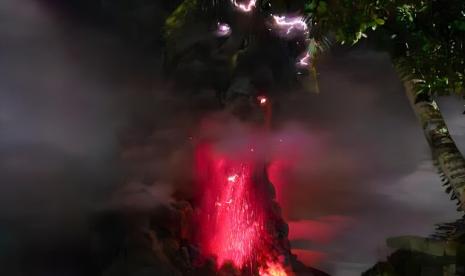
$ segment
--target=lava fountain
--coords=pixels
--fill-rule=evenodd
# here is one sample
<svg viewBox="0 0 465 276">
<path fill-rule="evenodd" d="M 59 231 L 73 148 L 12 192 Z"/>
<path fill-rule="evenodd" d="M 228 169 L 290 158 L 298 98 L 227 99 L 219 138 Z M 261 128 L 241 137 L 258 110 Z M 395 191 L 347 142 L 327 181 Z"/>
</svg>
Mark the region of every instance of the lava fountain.
<svg viewBox="0 0 465 276">
<path fill-rule="evenodd" d="M 276 210 L 278 209 L 274 200 L 274 192 L 267 178 L 265 165 L 261 165 L 254 156 L 254 151 L 250 148 L 243 154 L 236 154 L 232 157 L 216 150 L 210 144 L 199 145 L 196 154 L 196 169 L 199 186 L 201 193 L 199 201 L 199 218 L 198 241 L 203 255 L 216 257 L 218 267 L 230 262 L 240 270 L 251 271 L 247 274 L 257 275 L 287 275 L 285 270 L 277 258 L 284 258 L 287 247 L 279 240 L 280 236 L 277 225 L 283 222 Z"/>
</svg>

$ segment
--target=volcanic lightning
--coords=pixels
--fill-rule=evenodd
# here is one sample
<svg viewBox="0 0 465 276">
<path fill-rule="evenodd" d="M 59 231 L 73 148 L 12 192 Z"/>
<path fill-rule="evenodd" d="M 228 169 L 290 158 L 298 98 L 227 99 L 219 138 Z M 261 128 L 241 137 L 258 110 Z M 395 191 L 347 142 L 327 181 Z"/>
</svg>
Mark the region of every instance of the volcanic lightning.
<svg viewBox="0 0 465 276">
<path fill-rule="evenodd" d="M 298 59 L 297 64 L 298 67 L 307 67 L 310 63 L 310 54 L 307 52 L 304 53 L 306 54 L 302 57 Z"/>
<path fill-rule="evenodd" d="M 238 1 L 236 0 L 231 0 L 231 2 L 235 7 L 241 11 L 246 13 L 250 12 L 255 8 L 257 0 L 251 0 L 246 3 L 238 3 Z"/>
<path fill-rule="evenodd" d="M 228 24 L 219 22 L 217 24 L 217 29 L 215 33 L 218 37 L 226 37 L 230 35 L 232 31 L 230 26 Z"/>
<path fill-rule="evenodd" d="M 306 22 L 304 17 L 298 16 L 282 16 L 272 15 L 273 19 L 276 26 L 282 31 L 284 36 L 289 36 L 293 34 L 294 32 L 298 32 L 306 34 L 308 31 L 308 26 Z"/>
</svg>

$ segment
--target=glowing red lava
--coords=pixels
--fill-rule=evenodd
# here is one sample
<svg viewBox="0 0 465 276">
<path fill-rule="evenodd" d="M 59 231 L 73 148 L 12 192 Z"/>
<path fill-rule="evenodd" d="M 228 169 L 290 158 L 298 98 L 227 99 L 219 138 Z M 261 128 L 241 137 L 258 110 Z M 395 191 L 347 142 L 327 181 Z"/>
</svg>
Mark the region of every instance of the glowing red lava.
<svg viewBox="0 0 465 276">
<path fill-rule="evenodd" d="M 272 244 L 273 237 L 270 233 L 273 217 L 269 202 L 274 200 L 270 194 L 264 166 L 260 167 L 254 160 L 252 152 L 248 151 L 239 158 L 233 158 L 223 153 L 217 152 L 209 145 L 204 144 L 198 147 L 196 154 L 196 171 L 201 191 L 199 206 L 199 244 L 204 255 L 216 257 L 218 268 L 230 260 L 237 268 L 254 270 L 262 275 L 286 275 L 275 272 L 278 266 L 282 268 L 280 264 L 275 264 L 268 262 L 278 255 Z"/>
<path fill-rule="evenodd" d="M 204 252 L 216 256 L 220 266 L 227 261 L 232 261 L 237 267 L 241 267 L 253 261 L 256 247 L 259 247 L 261 231 L 263 233 L 264 221 L 263 214 L 257 204 L 252 185 L 252 179 L 254 166 L 251 162 L 234 160 L 213 153 L 205 148 L 205 152 L 199 151 L 198 162 L 199 171 L 204 177 L 200 176 L 204 191 L 201 209 L 204 213 L 201 224 L 205 231 L 202 243 Z"/>
<path fill-rule="evenodd" d="M 280 263 L 277 263 L 267 262 L 267 266 L 265 267 L 261 267 L 259 270 L 259 275 L 262 276 L 288 276 L 288 274 L 285 269 L 284 269 Z"/>
</svg>

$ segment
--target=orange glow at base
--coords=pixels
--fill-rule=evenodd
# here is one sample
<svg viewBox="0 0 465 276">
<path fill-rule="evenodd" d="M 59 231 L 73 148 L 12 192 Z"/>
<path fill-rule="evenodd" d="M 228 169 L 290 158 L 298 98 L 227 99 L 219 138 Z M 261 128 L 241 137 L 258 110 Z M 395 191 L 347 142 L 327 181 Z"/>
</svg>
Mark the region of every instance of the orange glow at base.
<svg viewBox="0 0 465 276">
<path fill-rule="evenodd" d="M 289 276 L 286 271 L 282 266 L 281 264 L 277 263 L 275 263 L 267 262 L 267 267 L 265 268 L 260 268 L 259 271 L 259 275 L 262 276 Z"/>
</svg>

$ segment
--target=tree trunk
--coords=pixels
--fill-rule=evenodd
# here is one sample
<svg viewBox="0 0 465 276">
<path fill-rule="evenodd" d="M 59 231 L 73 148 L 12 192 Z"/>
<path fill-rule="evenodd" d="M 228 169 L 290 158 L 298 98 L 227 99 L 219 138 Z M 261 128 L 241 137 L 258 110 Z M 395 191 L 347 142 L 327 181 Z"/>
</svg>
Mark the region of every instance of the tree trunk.
<svg viewBox="0 0 465 276">
<path fill-rule="evenodd" d="M 443 117 L 437 104 L 434 100 L 416 102 L 416 92 L 414 88 L 415 80 L 410 81 L 404 81 L 405 90 L 410 103 L 422 126 L 423 131 L 432 151 L 433 159 L 439 170 L 443 182 L 446 187 L 446 192 L 451 194 L 451 200 L 457 199 L 458 211 L 465 211 L 465 160 L 451 136 Z"/>
</svg>

